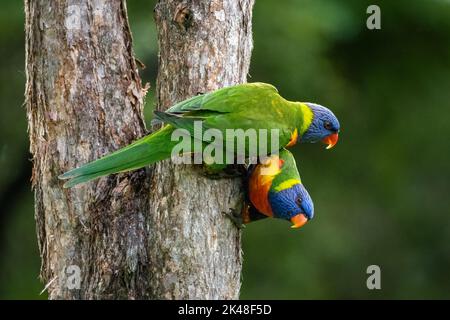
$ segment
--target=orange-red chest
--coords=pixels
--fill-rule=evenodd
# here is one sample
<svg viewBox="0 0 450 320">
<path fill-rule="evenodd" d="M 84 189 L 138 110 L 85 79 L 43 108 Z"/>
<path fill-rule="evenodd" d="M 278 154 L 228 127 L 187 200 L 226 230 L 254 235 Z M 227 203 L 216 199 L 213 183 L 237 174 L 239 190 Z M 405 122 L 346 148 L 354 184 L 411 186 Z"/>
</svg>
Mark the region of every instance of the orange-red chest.
<svg viewBox="0 0 450 320">
<path fill-rule="evenodd" d="M 263 214 L 269 216 L 273 216 L 272 208 L 271 208 L 268 195 L 274 178 L 280 171 L 281 163 L 278 156 L 273 156 L 268 159 L 267 163 L 257 165 L 249 180 L 249 197 L 251 202 L 256 209 Z"/>
</svg>

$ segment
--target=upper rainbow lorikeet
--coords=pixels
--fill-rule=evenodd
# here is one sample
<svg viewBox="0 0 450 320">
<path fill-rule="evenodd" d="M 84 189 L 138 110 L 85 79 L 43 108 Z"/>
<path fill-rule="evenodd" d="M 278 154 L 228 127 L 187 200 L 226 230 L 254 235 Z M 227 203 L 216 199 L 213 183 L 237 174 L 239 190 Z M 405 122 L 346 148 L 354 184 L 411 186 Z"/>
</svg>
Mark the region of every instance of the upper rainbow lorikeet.
<svg viewBox="0 0 450 320">
<path fill-rule="evenodd" d="M 333 113 L 325 107 L 311 103 L 293 102 L 286 100 L 279 95 L 277 89 L 270 84 L 260 83 L 247 83 L 224 88 L 208 93 L 196 96 L 176 104 L 164 112 L 155 111 L 156 117 L 169 124 L 156 132 L 140 139 L 130 145 L 102 158 L 62 174 L 60 179 L 71 179 L 63 186 L 71 187 L 108 174 L 132 170 L 145 166 L 170 157 L 173 149 L 179 142 L 170 140 L 175 129 L 186 129 L 195 139 L 194 121 L 200 121 L 204 129 L 217 129 L 227 138 L 226 129 L 258 130 L 263 129 L 270 133 L 274 129 L 278 131 L 279 148 L 291 146 L 298 142 L 316 142 L 321 140 L 331 148 L 338 142 L 339 122 Z M 266 141 L 265 150 L 269 151 L 271 147 L 271 136 Z M 248 140 L 246 140 L 245 150 L 248 151 Z"/>
<path fill-rule="evenodd" d="M 281 149 L 278 155 L 272 155 L 262 163 L 252 166 L 249 170 L 248 179 L 246 183 L 246 200 L 240 215 L 233 208 L 227 215 L 239 226 L 264 218 L 271 217 L 288 220 L 292 222 L 292 228 L 298 228 L 314 217 L 314 204 L 308 192 L 303 185 L 293 156 L 287 149 Z"/>
</svg>

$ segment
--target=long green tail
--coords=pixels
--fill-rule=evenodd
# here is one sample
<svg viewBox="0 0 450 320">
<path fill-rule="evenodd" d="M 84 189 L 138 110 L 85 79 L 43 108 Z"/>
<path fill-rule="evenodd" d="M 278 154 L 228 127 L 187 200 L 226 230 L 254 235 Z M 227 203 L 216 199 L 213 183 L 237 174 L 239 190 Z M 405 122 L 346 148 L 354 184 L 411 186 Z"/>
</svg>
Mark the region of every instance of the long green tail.
<svg viewBox="0 0 450 320">
<path fill-rule="evenodd" d="M 69 188 L 81 183 L 83 183 L 105 175 L 137 169 L 156 162 L 171 157 L 172 148 L 179 142 L 175 141 L 171 141 L 171 136 L 174 129 L 172 126 L 168 125 L 158 131 L 148 136 L 144 137 L 129 145 L 104 157 L 67 172 L 59 176 L 60 179 L 71 179 L 64 184 L 64 188 Z"/>
</svg>

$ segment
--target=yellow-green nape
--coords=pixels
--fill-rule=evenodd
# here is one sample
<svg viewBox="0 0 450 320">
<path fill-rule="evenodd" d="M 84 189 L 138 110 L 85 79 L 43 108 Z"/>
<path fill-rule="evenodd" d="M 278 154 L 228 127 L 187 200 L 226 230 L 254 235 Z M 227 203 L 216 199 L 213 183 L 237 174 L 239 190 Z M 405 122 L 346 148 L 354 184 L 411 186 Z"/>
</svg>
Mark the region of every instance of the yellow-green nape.
<svg viewBox="0 0 450 320">
<path fill-rule="evenodd" d="M 289 179 L 287 180 L 286 180 L 281 183 L 274 188 L 275 190 L 275 191 L 279 192 L 290 188 L 295 185 L 300 184 L 301 184 L 301 180 L 297 179 Z"/>
<path fill-rule="evenodd" d="M 307 131 L 307 130 L 311 124 L 313 119 L 313 112 L 309 106 L 302 102 L 299 102 L 300 106 L 303 116 L 303 122 L 300 129 L 300 134 L 302 134 Z"/>
</svg>

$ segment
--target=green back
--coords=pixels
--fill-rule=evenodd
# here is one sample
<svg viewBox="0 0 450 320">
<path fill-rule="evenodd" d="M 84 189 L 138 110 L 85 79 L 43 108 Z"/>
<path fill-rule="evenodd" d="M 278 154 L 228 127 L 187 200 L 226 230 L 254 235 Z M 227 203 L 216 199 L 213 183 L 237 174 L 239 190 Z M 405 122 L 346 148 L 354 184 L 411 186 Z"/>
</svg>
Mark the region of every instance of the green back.
<svg viewBox="0 0 450 320">
<path fill-rule="evenodd" d="M 248 83 L 220 89 L 216 91 L 194 97 L 179 103 L 168 109 L 167 113 L 157 113 L 156 116 L 162 120 L 171 124 L 176 127 L 186 129 L 193 134 L 194 121 L 202 121 L 203 130 L 214 128 L 222 132 L 225 142 L 230 142 L 234 138 L 227 139 L 226 129 L 241 129 L 245 131 L 249 129 L 267 129 L 268 137 L 267 147 L 270 151 L 271 129 L 278 129 L 280 146 L 284 146 L 290 141 L 292 132 L 302 127 L 303 121 L 303 115 L 298 103 L 290 102 L 281 97 L 275 87 L 269 84 L 261 83 Z"/>
<path fill-rule="evenodd" d="M 291 152 L 285 149 L 281 149 L 279 155 L 280 159 L 284 161 L 281 171 L 274 179 L 271 186 L 270 191 L 277 191 L 276 189 L 281 184 L 289 180 L 297 180 L 301 181 L 300 175 L 297 167 L 295 159 Z"/>
</svg>

